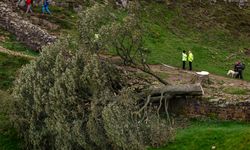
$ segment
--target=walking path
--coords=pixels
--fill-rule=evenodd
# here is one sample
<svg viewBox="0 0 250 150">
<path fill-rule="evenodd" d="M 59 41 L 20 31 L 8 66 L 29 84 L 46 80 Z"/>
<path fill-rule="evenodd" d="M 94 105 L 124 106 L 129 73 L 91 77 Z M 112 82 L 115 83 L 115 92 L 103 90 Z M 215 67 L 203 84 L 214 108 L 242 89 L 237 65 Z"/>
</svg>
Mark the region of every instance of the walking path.
<svg viewBox="0 0 250 150">
<path fill-rule="evenodd" d="M 242 80 L 211 74 L 209 74 L 209 79 L 211 83 L 204 86 L 203 86 L 205 93 L 204 97 L 206 97 L 210 99 L 221 99 L 229 101 L 239 101 L 250 100 L 250 82 Z M 164 65 L 150 65 L 151 69 L 155 72 L 162 72 L 167 74 L 166 81 L 172 84 L 182 84 L 191 83 L 194 78 L 195 78 L 196 74 L 196 72 L 183 70 L 179 68 L 177 68 L 170 66 L 169 67 Z M 237 92 L 237 90 L 240 91 L 244 91 L 243 94 L 239 94 L 242 92 Z M 230 91 L 235 91 L 231 94 Z"/>
<path fill-rule="evenodd" d="M 249 81 L 241 80 L 224 76 L 215 75 L 213 74 L 209 74 L 209 78 L 210 84 L 207 84 L 203 86 L 205 93 L 204 97 L 206 97 L 209 99 L 222 99 L 228 101 L 239 101 L 250 100 L 250 83 Z M 149 65 L 152 70 L 157 74 L 163 78 L 164 80 L 173 85 L 178 84 L 188 84 L 193 83 L 194 80 L 197 76 L 195 71 L 191 71 L 183 70 L 180 68 L 162 64 L 158 64 L 156 65 Z M 124 68 L 123 61 L 117 56 L 109 56 L 105 55 L 104 57 L 110 59 L 111 63 L 119 65 Z M 152 85 L 155 86 L 161 86 L 156 80 L 155 82 L 156 85 Z M 131 69 L 135 71 L 136 73 L 136 69 Z M 225 76 L 226 74 L 228 72 L 225 72 Z M 130 69 L 129 66 L 128 69 Z M 154 77 L 153 80 L 155 80 Z"/>
<path fill-rule="evenodd" d="M 36 57 L 24 54 L 23 53 L 10 50 L 4 48 L 0 46 L 0 52 L 3 53 L 14 56 L 22 57 L 30 59 L 35 59 Z"/>
</svg>

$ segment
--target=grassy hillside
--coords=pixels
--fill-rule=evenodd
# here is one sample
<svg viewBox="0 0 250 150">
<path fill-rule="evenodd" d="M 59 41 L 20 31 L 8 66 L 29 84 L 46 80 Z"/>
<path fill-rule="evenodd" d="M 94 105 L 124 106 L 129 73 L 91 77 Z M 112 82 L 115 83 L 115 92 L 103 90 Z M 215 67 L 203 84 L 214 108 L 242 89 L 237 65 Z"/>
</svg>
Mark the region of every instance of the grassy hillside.
<svg viewBox="0 0 250 150">
<path fill-rule="evenodd" d="M 13 82 L 15 78 L 17 72 L 21 67 L 29 62 L 26 58 L 22 58 L 14 56 L 9 55 L 4 53 L 0 53 L 0 150 L 17 150 L 21 149 L 21 141 L 18 137 L 10 122 L 9 117 L 6 111 L 11 108 L 9 108 L 9 104 L 11 100 L 11 98 L 6 90 L 10 89 L 13 84 Z M 37 55 L 39 54 L 33 52 L 25 46 L 20 43 L 21 42 L 16 41 L 15 36 L 12 35 L 2 29 L 0 29 L 0 46 L 7 48 L 11 50 L 21 52 L 25 54 L 32 55 Z"/>
<path fill-rule="evenodd" d="M 13 129 L 8 116 L 6 112 L 9 109 L 11 109 L 9 103 L 10 105 L 11 98 L 8 93 L 0 90 L 0 149 L 3 150 L 17 150 L 21 149 L 21 141 L 17 136 L 17 132 L 16 134 L 15 129 Z"/>
<path fill-rule="evenodd" d="M 249 70 L 250 62 L 250 56 L 247 56 L 245 48 L 250 48 L 250 39 L 248 30 L 250 27 L 249 22 L 250 14 L 250 10 L 241 10 L 234 6 L 227 6 L 220 4 L 211 6 L 207 4 L 201 5 L 185 2 L 186 5 L 182 5 L 181 3 L 177 3 L 174 8 L 168 8 L 161 4 L 154 3 L 148 6 L 144 13 L 143 21 L 148 31 L 145 36 L 145 42 L 148 48 L 151 49 L 151 53 L 149 57 L 149 62 L 155 64 L 164 63 L 179 67 L 181 66 L 181 54 L 182 50 L 191 50 L 194 55 L 194 70 L 205 70 L 220 75 L 226 75 L 227 70 L 231 69 L 236 61 L 239 60 L 243 61 L 246 65 L 245 75 L 245 79 L 250 80 L 250 74 Z M 245 28 L 238 26 L 239 21 L 249 28 Z M 235 11 L 231 16 L 226 13 L 231 13 L 232 10 Z M 238 21 L 233 19 L 238 16 Z M 207 15 L 203 14 L 204 12 L 208 13 Z M 233 8 L 230 12 L 229 8 Z"/>
<path fill-rule="evenodd" d="M 12 34 L 6 31 L 0 27 L 0 46 L 1 46 L 7 49 L 23 53 L 24 54 L 33 56 L 37 56 L 40 54 L 37 52 L 33 51 L 23 44 L 18 41 L 17 41 L 16 37 Z"/>
<path fill-rule="evenodd" d="M 244 72 L 245 79 L 250 81 L 250 58 L 246 49 L 250 49 L 250 9 L 240 10 L 236 6 L 219 4 L 215 5 L 202 4 L 186 1 L 183 5 L 180 0 L 176 4 L 168 7 L 162 4 L 154 3 L 147 4 L 143 12 L 143 21 L 146 30 L 145 37 L 145 44 L 151 51 L 148 59 L 150 63 L 155 64 L 163 63 L 172 65 L 177 67 L 181 67 L 181 54 L 182 50 L 192 50 L 195 58 L 194 65 L 194 70 L 205 70 L 220 75 L 225 75 L 228 69 L 232 69 L 234 62 L 241 59 L 246 65 L 246 69 Z M 169 150 L 176 149 L 186 150 L 201 149 L 211 149 L 212 146 L 216 146 L 216 149 L 226 149 L 228 150 L 237 148 L 240 149 L 248 149 L 250 146 L 250 140 L 249 136 L 250 130 L 250 125 L 245 123 L 225 122 L 192 122 L 191 126 L 185 129 L 181 129 L 177 132 L 176 139 L 167 146 L 160 148 Z M 23 65 L 29 62 L 25 59 L 0 53 L 0 90 L 6 90 L 10 88 L 18 70 Z M 61 26 L 60 31 L 52 31 L 58 34 L 62 31 L 65 33 L 72 33 L 76 34 L 76 14 L 70 10 L 51 7 L 53 16 L 41 16 Z M 9 128 L 10 124 L 6 113 L 0 111 L 0 149 L 11 150 L 20 149 L 19 145 L 20 141 L 16 136 L 14 130 Z M 38 55 L 32 53 L 29 49 L 16 41 L 15 37 L 0 29 L 0 45 L 11 50 L 19 51 L 31 55 Z M 8 97 L 8 93 L 0 91 L 0 105 L 4 97 Z M 6 39 L 1 39 L 1 35 L 5 35 Z M 40 8 L 34 8 L 39 12 Z"/>
<path fill-rule="evenodd" d="M 3 150 L 17 150 L 21 149 L 21 144 L 20 146 L 21 140 L 17 138 L 17 134 L 16 134 L 14 129 L 10 128 L 10 126 L 11 126 L 9 121 L 5 114 L 1 114 L 0 112 L 0 121 L 1 119 L 0 124 L 0 149 Z"/>
<path fill-rule="evenodd" d="M 177 133 L 175 140 L 171 142 L 166 146 L 158 149 L 159 150 L 211 150 L 214 145 L 215 149 L 222 150 L 234 150 L 236 149 L 241 150 L 245 150 L 249 149 L 250 145 L 250 125 L 247 123 L 228 122 L 208 121 L 201 122 L 197 121 L 193 121 L 189 127 L 184 129 L 180 129 Z"/>
<path fill-rule="evenodd" d="M 0 86 L 0 90 L 7 90 L 11 86 L 13 81 L 14 81 L 16 75 L 16 71 L 23 65 L 29 62 L 28 61 L 28 60 L 24 58 L 14 57 L 16 56 L 11 56 L 6 54 L 0 53 Z"/>
<path fill-rule="evenodd" d="M 244 62 L 246 65 L 246 69 L 244 73 L 246 80 L 250 80 L 249 64 L 250 58 L 250 9 L 240 9 L 233 4 L 229 4 L 225 5 L 222 1 L 212 6 L 208 3 L 201 3 L 193 1 L 178 0 L 175 4 L 167 6 L 161 3 L 148 3 L 144 4 L 143 17 L 143 23 L 147 32 L 145 34 L 145 45 L 151 50 L 151 54 L 149 56 L 149 63 L 156 64 L 164 63 L 179 67 L 181 66 L 181 54 L 182 50 L 192 50 L 195 58 L 193 65 L 195 70 L 205 70 L 220 75 L 225 75 L 228 69 L 232 69 L 235 62 L 239 60 Z M 40 16 L 39 13 L 41 13 L 40 7 L 35 7 L 34 10 L 37 16 L 59 25 L 61 27 L 56 31 L 49 31 L 57 35 L 61 33 L 77 34 L 76 26 L 77 14 L 73 11 L 69 9 L 57 7 L 51 7 L 52 15 Z M 10 38 L 3 44 L 6 48 L 13 49 L 19 49 L 25 52 L 24 48 L 20 48 L 20 46 L 16 46 L 15 42 L 8 42 L 10 41 L 14 41 L 14 37 L 10 36 Z"/>
<path fill-rule="evenodd" d="M 17 70 L 23 65 L 29 62 L 28 61 L 27 59 L 26 59 L 8 55 L 6 54 L 0 53 L 0 150 L 17 150 L 21 149 L 21 144 L 20 146 L 21 141 L 18 137 L 10 122 L 9 117 L 6 112 L 8 109 L 12 109 L 8 106 L 11 101 L 11 97 L 10 97 L 8 92 L 2 90 L 6 90 L 9 89 L 13 85 L 13 81 L 15 78 Z"/>
</svg>

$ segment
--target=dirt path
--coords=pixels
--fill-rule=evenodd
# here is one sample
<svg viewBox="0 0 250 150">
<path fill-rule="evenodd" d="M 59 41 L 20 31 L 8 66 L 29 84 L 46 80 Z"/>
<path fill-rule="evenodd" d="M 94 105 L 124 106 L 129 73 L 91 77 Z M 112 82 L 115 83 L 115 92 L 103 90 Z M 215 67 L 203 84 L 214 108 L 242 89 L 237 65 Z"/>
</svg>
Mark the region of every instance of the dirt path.
<svg viewBox="0 0 250 150">
<path fill-rule="evenodd" d="M 163 71 L 171 73 L 173 75 L 177 73 L 180 74 L 188 74 L 188 76 L 192 75 L 190 76 L 196 75 L 196 72 L 195 71 L 191 71 L 183 70 L 179 68 L 174 67 L 166 65 L 150 65 L 151 69 L 156 72 L 165 72 Z M 210 72 L 209 77 L 209 78 L 222 81 L 229 82 L 232 84 L 237 85 L 242 85 L 249 86 L 250 89 L 250 82 L 244 80 L 240 80 L 228 77 L 221 76 L 212 74 Z M 172 79 L 173 78 L 169 79 L 172 80 Z M 183 79 L 185 79 L 184 77 Z M 226 72 L 225 73 L 226 75 Z"/>
<path fill-rule="evenodd" d="M 213 100 L 240 101 L 243 101 L 250 100 L 250 82 L 236 79 L 224 76 L 215 75 L 213 74 L 209 74 L 209 79 L 210 83 L 208 84 L 203 85 L 204 90 L 205 94 L 203 97 L 206 99 Z M 183 70 L 182 69 L 170 66 L 161 64 L 157 64 L 159 65 L 150 65 L 150 68 L 157 74 L 166 81 L 171 84 L 188 84 L 193 83 L 194 79 L 198 76 L 197 75 L 195 71 L 191 71 Z M 123 63 L 119 57 L 115 56 L 109 56 L 105 55 L 104 57 L 110 59 L 111 63 L 119 65 L 124 68 Z M 162 86 L 155 78 L 151 77 L 149 77 L 153 80 L 152 85 L 153 86 Z M 134 69 L 132 69 L 134 72 L 138 72 Z M 128 69 L 131 69 L 131 68 L 128 67 Z"/>
<path fill-rule="evenodd" d="M 250 100 L 250 82 L 242 80 L 235 79 L 228 77 L 218 76 L 220 75 L 209 74 L 209 79 L 211 82 L 210 84 L 203 86 L 205 93 L 204 97 L 206 97 L 210 99 L 221 99 L 231 101 L 239 101 Z M 150 65 L 151 69 L 155 72 L 159 72 L 167 74 L 165 80 L 172 84 L 178 84 L 191 83 L 194 78 L 195 78 L 197 72 L 193 72 L 184 70 L 170 66 L 160 65 Z M 240 92 L 236 91 L 239 90 Z"/>
<path fill-rule="evenodd" d="M 9 50 L 4 48 L 0 46 L 0 52 L 3 53 L 14 56 L 22 57 L 30 59 L 35 59 L 35 57 L 33 56 L 27 55 L 22 53 Z"/>
<path fill-rule="evenodd" d="M 182 69 L 167 65 L 163 64 L 160 64 L 156 65 L 150 65 L 150 67 L 153 71 L 157 73 L 161 73 L 165 74 L 163 77 L 164 79 L 170 83 L 175 84 L 179 84 L 190 83 L 192 79 L 196 76 L 196 72 L 195 71 L 191 71 L 183 70 Z M 211 74 L 209 74 L 209 77 L 213 83 L 212 85 L 217 86 L 215 85 L 219 85 L 227 87 L 235 87 L 248 88 L 250 91 L 250 82 L 242 80 L 240 80 L 228 77 Z M 122 65 L 123 63 L 121 59 L 117 56 L 101 55 L 101 56 L 110 60 L 112 61 L 110 62 L 118 65 Z"/>
<path fill-rule="evenodd" d="M 182 80 L 187 82 L 190 81 L 191 77 L 196 75 L 196 72 L 192 71 L 182 70 L 182 69 L 170 66 L 162 65 L 150 65 L 151 69 L 155 72 L 166 72 L 170 74 L 169 78 L 167 79 L 173 82 L 178 78 L 178 80 Z M 226 83 L 231 85 L 232 86 L 244 86 L 250 89 L 250 82 L 243 80 L 235 79 L 233 78 L 216 75 L 210 73 L 209 76 L 210 79 Z M 178 75 L 179 76 L 174 76 L 174 75 Z"/>
</svg>

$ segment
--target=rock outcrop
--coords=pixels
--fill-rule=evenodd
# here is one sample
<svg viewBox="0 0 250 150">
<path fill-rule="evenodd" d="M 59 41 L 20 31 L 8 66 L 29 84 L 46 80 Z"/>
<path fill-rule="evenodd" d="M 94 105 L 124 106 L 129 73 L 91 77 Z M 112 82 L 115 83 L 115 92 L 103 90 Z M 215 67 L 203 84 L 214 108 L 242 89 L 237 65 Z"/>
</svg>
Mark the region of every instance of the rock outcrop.
<svg viewBox="0 0 250 150">
<path fill-rule="evenodd" d="M 0 26 L 16 36 L 18 41 L 22 42 L 23 43 L 33 50 L 37 51 L 41 51 L 42 46 L 52 43 L 55 41 L 56 37 L 55 37 L 51 35 L 46 31 L 24 19 L 12 10 L 6 3 L 0 2 Z"/>
</svg>

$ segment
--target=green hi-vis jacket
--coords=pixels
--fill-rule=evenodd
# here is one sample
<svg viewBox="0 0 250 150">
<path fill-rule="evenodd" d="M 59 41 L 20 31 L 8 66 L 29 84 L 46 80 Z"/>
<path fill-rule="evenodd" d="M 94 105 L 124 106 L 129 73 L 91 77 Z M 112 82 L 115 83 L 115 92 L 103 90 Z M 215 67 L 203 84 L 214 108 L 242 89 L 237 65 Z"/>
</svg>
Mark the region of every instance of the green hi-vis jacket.
<svg viewBox="0 0 250 150">
<path fill-rule="evenodd" d="M 189 53 L 188 56 L 188 61 L 191 62 L 194 60 L 193 54 L 191 53 Z"/>
</svg>

